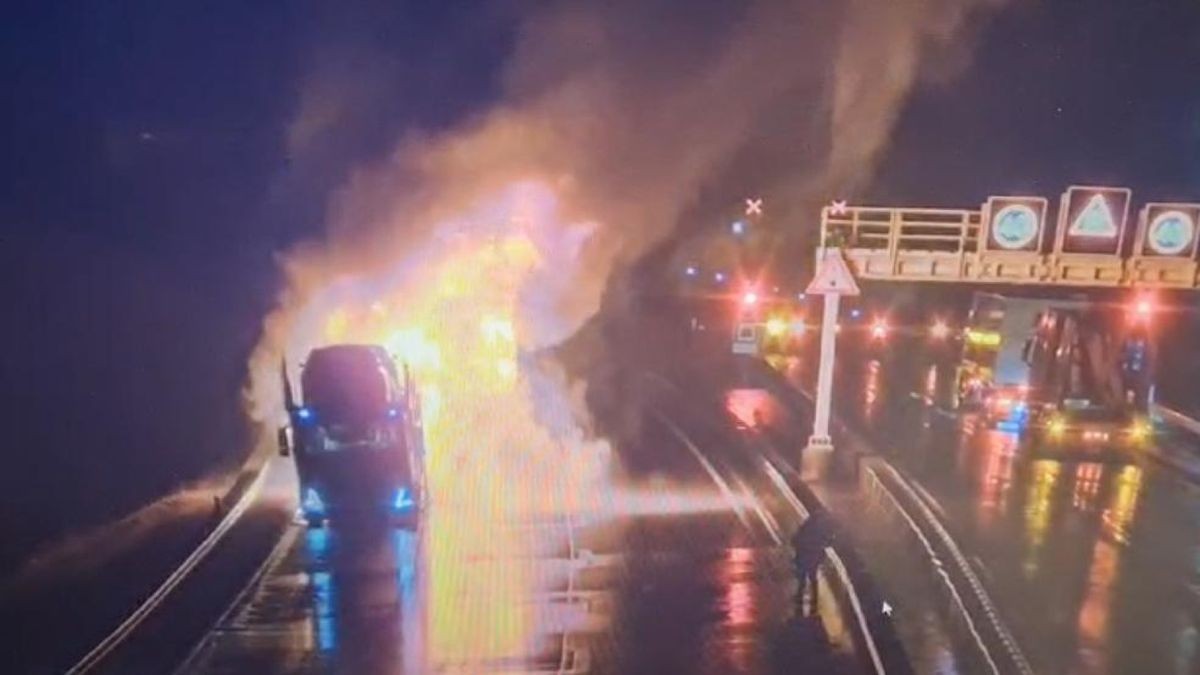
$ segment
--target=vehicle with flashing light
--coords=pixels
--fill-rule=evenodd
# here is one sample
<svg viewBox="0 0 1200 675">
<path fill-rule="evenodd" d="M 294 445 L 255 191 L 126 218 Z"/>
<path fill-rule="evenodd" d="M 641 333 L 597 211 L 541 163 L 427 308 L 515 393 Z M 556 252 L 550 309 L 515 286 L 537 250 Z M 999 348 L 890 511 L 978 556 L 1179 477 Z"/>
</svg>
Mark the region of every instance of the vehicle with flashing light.
<svg viewBox="0 0 1200 675">
<path fill-rule="evenodd" d="M 1144 300 L 1138 299 L 1131 310 L 1123 303 L 1099 303 L 1076 299 L 1018 298 L 989 293 L 977 293 L 965 328 L 957 391 L 958 404 L 978 411 L 987 424 L 1012 431 L 1032 430 L 1032 436 L 1046 445 L 1070 446 L 1083 442 L 1089 447 L 1138 444 L 1148 439 L 1151 429 L 1146 422 L 1153 386 L 1149 326 Z"/>
<path fill-rule="evenodd" d="M 1129 407 L 1112 408 L 1083 401 L 1069 400 L 1062 406 L 1046 413 L 1043 423 L 1036 427 L 1034 439 L 1040 451 L 1066 451 L 1073 455 L 1106 453 L 1116 449 L 1135 449 L 1148 443 L 1153 438 L 1153 427 L 1147 416 L 1139 414 Z"/>
<path fill-rule="evenodd" d="M 1030 404 L 1033 417 L 1033 436 L 1040 446 L 1090 452 L 1116 448 L 1138 448 L 1151 440 L 1154 431 L 1149 419 L 1154 387 L 1149 316 L 1138 310 L 1129 312 L 1103 304 L 1080 308 L 1052 308 L 1042 313 L 1024 354 L 1030 368 Z"/>
<path fill-rule="evenodd" d="M 762 326 L 762 337 L 763 351 L 768 354 L 779 355 L 791 355 L 798 352 L 808 328 L 802 315 L 782 309 L 778 309 L 768 314 Z"/>
<path fill-rule="evenodd" d="M 385 349 L 376 345 L 340 344 L 314 349 L 302 364 L 300 379 L 302 402 L 296 402 L 285 362 L 281 373 L 288 424 L 279 430 L 280 454 L 294 456 L 299 480 L 300 513 L 310 526 L 319 526 L 332 519 L 384 517 L 397 522 L 413 522 L 425 502 L 424 444 L 419 397 L 407 367 L 400 369 Z"/>
<path fill-rule="evenodd" d="M 1054 307 L 1076 304 L 1069 301 L 1011 297 L 993 293 L 977 292 L 974 297 L 962 334 L 962 354 L 958 369 L 954 403 L 957 407 L 979 411 L 986 422 L 994 426 L 1020 428 L 1028 421 L 1030 368 L 1025 356 L 1026 347 L 1040 314 Z"/>
</svg>

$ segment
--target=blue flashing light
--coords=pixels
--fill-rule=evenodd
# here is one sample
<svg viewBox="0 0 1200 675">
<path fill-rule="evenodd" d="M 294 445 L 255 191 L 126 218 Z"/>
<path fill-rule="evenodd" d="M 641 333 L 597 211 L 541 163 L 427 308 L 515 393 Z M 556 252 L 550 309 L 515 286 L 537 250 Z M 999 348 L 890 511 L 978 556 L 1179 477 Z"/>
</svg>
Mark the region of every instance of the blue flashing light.
<svg viewBox="0 0 1200 675">
<path fill-rule="evenodd" d="M 685 270 L 685 274 L 688 276 L 696 276 L 698 272 L 697 268 L 693 265 L 688 265 Z"/>
<path fill-rule="evenodd" d="M 314 410 L 308 407 L 302 407 L 297 410 L 296 415 L 299 421 L 306 423 L 315 420 L 316 415 Z"/>
<path fill-rule="evenodd" d="M 1029 412 L 1027 404 L 1023 401 L 1019 401 L 1013 405 L 1007 418 L 997 423 L 997 428 L 1002 431 L 1013 432 L 1020 432 L 1028 425 L 1029 417 Z"/>
<path fill-rule="evenodd" d="M 302 506 L 304 512 L 309 515 L 324 515 L 326 508 L 324 503 L 318 491 L 314 487 L 310 487 L 305 490 Z"/>
<path fill-rule="evenodd" d="M 399 487 L 396 491 L 392 504 L 393 511 L 402 512 L 408 511 L 415 507 L 415 503 L 408 487 Z"/>
<path fill-rule="evenodd" d="M 739 236 L 745 233 L 747 228 L 747 223 L 743 220 L 735 220 L 731 225 L 731 230 L 733 234 Z"/>
<path fill-rule="evenodd" d="M 716 272 L 714 275 L 714 280 L 718 283 L 723 283 L 725 280 L 725 274 L 722 272 Z"/>
<path fill-rule="evenodd" d="M 397 408 L 389 408 L 387 411 L 387 417 L 390 419 L 398 419 L 400 416 L 400 410 Z"/>
<path fill-rule="evenodd" d="M 856 319 L 860 318 L 862 313 L 861 309 L 855 308 L 850 311 L 851 318 Z"/>
</svg>

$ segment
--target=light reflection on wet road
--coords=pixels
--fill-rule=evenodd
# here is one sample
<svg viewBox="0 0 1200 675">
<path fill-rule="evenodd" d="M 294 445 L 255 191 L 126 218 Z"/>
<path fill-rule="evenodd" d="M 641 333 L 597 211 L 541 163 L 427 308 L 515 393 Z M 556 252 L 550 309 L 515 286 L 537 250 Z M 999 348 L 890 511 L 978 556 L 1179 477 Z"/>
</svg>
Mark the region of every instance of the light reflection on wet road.
<svg viewBox="0 0 1200 675">
<path fill-rule="evenodd" d="M 1200 545 L 1200 490 L 1180 474 L 1145 457 L 1124 462 L 1037 456 L 1013 434 L 985 428 L 969 415 L 958 416 L 938 406 L 954 376 L 949 359 L 911 358 L 919 350 L 893 346 L 891 354 L 845 354 L 836 384 L 836 412 L 854 421 L 888 457 L 926 490 L 961 547 L 981 567 L 983 580 L 1038 673 L 1200 673 L 1197 639 L 1200 622 Z M 1170 438 L 1161 442 L 1198 447 L 1194 439 Z M 802 365 L 791 376 L 807 379 Z"/>
<path fill-rule="evenodd" d="M 291 528 L 262 581 L 211 636 L 187 672 L 508 673 L 704 673 L 855 672 L 848 637 L 832 618 L 823 624 L 792 621 L 795 591 L 789 548 L 775 540 L 797 526 L 778 503 L 766 502 L 716 460 L 735 495 L 723 494 L 668 429 L 649 430 L 654 457 L 674 458 L 654 470 L 638 489 L 612 488 L 572 510 L 498 508 L 477 496 L 479 487 L 493 479 L 476 473 L 500 470 L 486 461 L 455 463 L 453 471 L 432 473 L 435 502 L 421 526 L 413 530 L 378 527 Z M 555 492 L 545 473 L 512 474 L 508 489 L 527 495 Z M 776 514 L 757 521 L 744 517 L 753 504 Z M 828 611 L 833 600 L 825 593 L 821 610 Z"/>
</svg>

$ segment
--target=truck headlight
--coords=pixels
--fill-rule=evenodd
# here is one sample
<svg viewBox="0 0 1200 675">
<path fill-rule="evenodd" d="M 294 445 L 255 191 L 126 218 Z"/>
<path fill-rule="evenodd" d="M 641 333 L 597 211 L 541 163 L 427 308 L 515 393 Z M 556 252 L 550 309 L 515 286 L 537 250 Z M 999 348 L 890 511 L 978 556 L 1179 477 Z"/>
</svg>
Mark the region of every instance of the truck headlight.
<svg viewBox="0 0 1200 675">
<path fill-rule="evenodd" d="M 1135 441 L 1140 442 L 1147 440 L 1152 435 L 1152 428 L 1149 422 L 1143 419 L 1138 419 L 1131 424 L 1129 431 L 1131 439 Z"/>
<path fill-rule="evenodd" d="M 1048 420 L 1047 429 L 1050 436 L 1054 438 L 1060 438 L 1065 434 L 1067 427 L 1065 419 L 1058 415 L 1055 415 Z"/>
</svg>

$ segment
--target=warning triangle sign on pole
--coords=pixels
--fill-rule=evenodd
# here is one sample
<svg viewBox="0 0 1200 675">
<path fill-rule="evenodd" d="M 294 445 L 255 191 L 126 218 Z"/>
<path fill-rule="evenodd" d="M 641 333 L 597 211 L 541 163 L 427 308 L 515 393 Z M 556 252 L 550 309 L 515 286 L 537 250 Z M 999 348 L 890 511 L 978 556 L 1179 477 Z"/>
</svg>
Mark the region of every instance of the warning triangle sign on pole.
<svg viewBox="0 0 1200 675">
<path fill-rule="evenodd" d="M 840 295 L 855 296 L 860 295 L 860 290 L 840 250 L 836 248 L 825 248 L 820 255 L 815 276 L 806 290 L 806 294 Z"/>
</svg>

